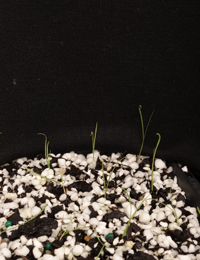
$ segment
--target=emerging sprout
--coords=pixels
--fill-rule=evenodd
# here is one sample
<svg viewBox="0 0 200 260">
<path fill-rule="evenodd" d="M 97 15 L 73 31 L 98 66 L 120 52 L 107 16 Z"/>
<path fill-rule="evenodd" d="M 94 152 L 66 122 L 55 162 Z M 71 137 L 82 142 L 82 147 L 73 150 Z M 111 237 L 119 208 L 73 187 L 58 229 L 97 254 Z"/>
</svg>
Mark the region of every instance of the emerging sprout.
<svg viewBox="0 0 200 260">
<path fill-rule="evenodd" d="M 50 153 L 48 147 L 49 149 L 49 145 L 50 141 L 47 141 L 47 136 L 43 133 L 38 133 L 38 135 L 44 135 L 45 137 L 45 157 L 48 168 L 50 169 L 50 161 L 51 157 L 49 155 Z"/>
</svg>

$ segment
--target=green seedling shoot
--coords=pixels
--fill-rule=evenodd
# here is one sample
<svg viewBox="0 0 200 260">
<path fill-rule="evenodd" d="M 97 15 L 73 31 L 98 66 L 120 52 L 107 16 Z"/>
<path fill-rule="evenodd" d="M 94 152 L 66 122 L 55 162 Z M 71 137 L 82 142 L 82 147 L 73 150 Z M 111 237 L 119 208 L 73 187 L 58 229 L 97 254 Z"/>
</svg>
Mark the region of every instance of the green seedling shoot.
<svg viewBox="0 0 200 260">
<path fill-rule="evenodd" d="M 47 136 L 43 133 L 38 133 L 38 135 L 44 135 L 45 139 L 45 157 L 48 168 L 50 169 L 50 162 L 51 158 L 49 154 L 50 154 L 49 147 L 49 145 L 50 141 L 47 141 Z"/>
<path fill-rule="evenodd" d="M 75 260 L 75 257 L 72 251 L 69 252 L 73 255 L 72 256 L 73 260 Z M 69 249 L 69 247 L 65 245 L 62 247 L 65 247 Z"/>
<path fill-rule="evenodd" d="M 72 230 L 69 230 L 68 232 L 68 228 L 71 224 L 74 218 L 76 213 L 75 209 L 74 208 L 74 213 L 70 221 L 65 230 L 61 236 L 59 240 L 61 240 L 64 236 L 70 232 L 75 231 L 80 229 L 89 228 L 87 226 L 83 227 L 79 227 Z"/>
<path fill-rule="evenodd" d="M 143 204 L 148 198 L 148 197 L 150 194 L 148 196 L 144 198 L 133 214 L 130 218 L 127 224 L 123 234 L 122 236 L 122 240 L 125 236 L 131 221 L 137 212 Z"/>
<path fill-rule="evenodd" d="M 155 134 L 158 135 L 158 139 L 157 144 L 154 150 L 153 154 L 152 167 L 151 182 L 151 192 L 153 192 L 153 179 L 154 171 L 153 171 L 154 169 L 154 165 L 156 152 L 159 145 L 161 139 L 161 135 L 159 133 Z"/>
<path fill-rule="evenodd" d="M 200 210 L 198 206 L 197 209 L 197 210 L 200 216 Z"/>
<path fill-rule="evenodd" d="M 61 174 L 58 174 L 54 176 L 54 178 L 50 178 L 48 178 L 39 174 L 24 166 L 23 167 L 23 168 L 32 173 L 40 177 L 40 178 L 44 178 L 46 181 L 50 181 L 55 182 L 59 184 L 60 184 L 60 182 L 54 179 L 56 177 L 57 176 Z"/>
<path fill-rule="evenodd" d="M 122 160 L 126 158 L 126 156 L 124 157 L 117 163 L 116 164 L 113 168 L 109 176 L 109 178 L 107 184 L 106 183 L 105 174 L 104 173 L 103 160 L 102 163 L 102 169 L 104 184 L 104 196 L 106 199 L 106 196 L 110 180 L 111 180 L 112 174 L 117 166 Z"/>
<path fill-rule="evenodd" d="M 102 244 L 102 247 L 97 256 L 95 259 L 96 260 L 98 259 L 101 254 L 101 253 L 103 250 L 105 246 L 106 248 L 106 244 L 104 242 L 103 244 L 99 237 L 95 229 L 93 229 L 99 242 Z M 107 247 L 108 247 L 108 246 L 107 245 Z"/>
<path fill-rule="evenodd" d="M 92 143 L 93 157 L 93 162 L 94 160 L 94 153 L 95 149 L 96 137 L 97 132 L 98 122 L 96 122 L 95 133 L 91 132 L 92 139 Z"/>
<path fill-rule="evenodd" d="M 30 219 L 23 223 L 13 227 L 5 230 L 1 232 L 0 233 L 1 234 L 8 231 L 15 229 L 18 227 L 19 227 L 26 224 L 27 223 L 31 221 L 41 214 L 45 209 L 47 205 L 45 205 L 38 214 L 33 217 Z M 0 228 L 1 230 L 2 228 L 3 227 Z"/>
<path fill-rule="evenodd" d="M 122 240 L 125 236 L 131 221 L 137 212 L 143 204 L 144 202 L 148 200 L 152 200 L 156 201 L 161 204 L 168 208 L 174 213 L 176 220 L 177 226 L 179 226 L 178 217 L 176 212 L 173 206 L 172 207 L 171 209 L 168 205 L 167 205 L 162 202 L 159 201 L 159 200 L 151 198 L 147 198 L 151 195 L 149 194 L 148 196 L 144 198 L 133 214 L 130 218 L 127 224 L 123 234 L 122 236 Z M 131 204 L 130 200 L 129 201 Z"/>
<path fill-rule="evenodd" d="M 149 125 L 155 110 L 154 109 L 149 119 L 145 130 L 144 129 L 144 124 L 143 120 L 142 111 L 141 112 L 142 107 L 143 106 L 139 105 L 139 113 L 141 122 L 142 130 L 142 142 L 139 153 L 137 157 L 137 161 L 138 161 L 140 156 L 142 152 L 143 147 L 146 135 Z"/>
<path fill-rule="evenodd" d="M 123 188 L 122 188 L 126 194 L 129 200 L 131 212 L 130 210 L 130 216 L 132 213 L 132 206 L 131 208 L 132 204 L 131 199 L 127 191 Z"/>
</svg>

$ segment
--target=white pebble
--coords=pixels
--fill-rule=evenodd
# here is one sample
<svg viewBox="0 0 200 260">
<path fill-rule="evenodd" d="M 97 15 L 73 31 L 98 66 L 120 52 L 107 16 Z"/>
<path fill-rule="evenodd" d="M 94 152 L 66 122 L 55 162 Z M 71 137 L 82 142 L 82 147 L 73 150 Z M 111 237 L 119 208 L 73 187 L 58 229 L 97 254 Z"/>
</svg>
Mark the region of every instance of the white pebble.
<svg viewBox="0 0 200 260">
<path fill-rule="evenodd" d="M 169 241 L 169 245 L 174 248 L 177 248 L 178 247 L 176 243 L 174 242 L 170 236 L 167 236 L 167 240 Z"/>
<path fill-rule="evenodd" d="M 191 253 L 195 252 L 195 246 L 192 244 L 190 244 L 188 251 L 190 253 Z"/>
<path fill-rule="evenodd" d="M 41 257 L 42 253 L 39 249 L 40 248 L 34 247 L 32 251 L 33 254 L 36 259 L 39 259 L 37 258 Z"/>
<path fill-rule="evenodd" d="M 55 217 L 58 219 L 66 219 L 68 216 L 67 212 L 63 211 L 61 211 L 57 213 L 56 212 Z"/>
<path fill-rule="evenodd" d="M 28 201 L 28 207 L 33 208 L 34 207 L 36 203 L 34 199 L 33 198 L 29 198 Z"/>
<path fill-rule="evenodd" d="M 114 254 L 113 256 L 113 260 L 123 260 L 123 258 L 117 254 Z"/>
<path fill-rule="evenodd" d="M 95 202 L 94 201 L 91 205 L 95 211 L 97 211 L 101 208 L 100 207 L 99 203 Z"/>
<path fill-rule="evenodd" d="M 134 162 L 132 162 L 129 166 L 133 169 L 138 169 L 139 167 L 138 163 Z"/>
<path fill-rule="evenodd" d="M 5 248 L 7 248 L 8 244 L 7 246 L 7 243 L 2 241 L 2 243 L 0 245 L 0 249 Z"/>
<path fill-rule="evenodd" d="M 166 166 L 165 162 L 160 159 L 156 159 L 155 162 L 155 167 L 159 169 L 166 168 Z"/>
<path fill-rule="evenodd" d="M 67 196 L 66 194 L 62 194 L 59 198 L 60 201 L 62 201 L 66 200 Z"/>
<path fill-rule="evenodd" d="M 35 247 L 42 248 L 43 246 L 41 242 L 36 238 L 33 238 L 33 243 Z"/>
<path fill-rule="evenodd" d="M 6 193 L 5 196 L 5 198 L 9 199 L 14 200 L 17 198 L 17 194 L 15 193 Z"/>
<path fill-rule="evenodd" d="M 38 239 L 40 242 L 44 242 L 48 240 L 48 237 L 45 235 L 43 236 L 38 237 Z"/>
<path fill-rule="evenodd" d="M 66 160 L 61 158 L 60 159 L 59 157 L 58 162 L 60 169 L 61 167 L 65 167 L 66 163 Z"/>
<path fill-rule="evenodd" d="M 83 247 L 80 245 L 75 245 L 73 249 L 73 254 L 76 256 L 80 256 L 83 252 Z"/>
<path fill-rule="evenodd" d="M 0 260 L 6 260 L 6 258 L 2 255 L 0 255 Z"/>
<path fill-rule="evenodd" d="M 190 233 L 194 235 L 194 234 L 198 233 L 197 232 L 196 228 L 192 227 L 194 228 L 190 228 Z"/>
<path fill-rule="evenodd" d="M 186 255 L 177 255 L 177 258 L 180 260 L 191 260 L 190 256 Z"/>
<path fill-rule="evenodd" d="M 23 234 L 20 238 L 22 245 L 26 244 L 28 240 L 27 239 Z"/>
<path fill-rule="evenodd" d="M 7 209 L 15 209 L 19 207 L 17 203 L 13 202 L 9 202 L 11 203 L 6 203 L 0 204 L 0 208 Z"/>
<path fill-rule="evenodd" d="M 30 251 L 28 247 L 24 246 L 23 247 L 16 249 L 15 252 L 16 255 L 20 255 L 24 256 L 28 255 Z"/>
<path fill-rule="evenodd" d="M 143 233 L 147 240 L 149 240 L 153 238 L 153 235 L 150 229 L 145 229 Z"/>
<path fill-rule="evenodd" d="M 124 212 L 125 212 L 128 218 L 130 218 L 132 216 L 136 209 L 131 203 L 131 206 L 129 202 L 124 202 L 123 204 L 122 202 L 123 209 L 124 207 Z"/>
<path fill-rule="evenodd" d="M 142 211 L 139 216 L 139 221 L 142 223 L 149 223 L 151 219 L 150 215 L 146 212 Z"/>
<path fill-rule="evenodd" d="M 175 220 L 174 214 L 173 216 L 172 214 L 168 216 L 168 221 L 171 222 L 175 222 L 176 218 Z"/>
<path fill-rule="evenodd" d="M 117 237 L 113 240 L 113 244 L 114 246 L 118 244 L 119 242 L 119 237 Z"/>
<path fill-rule="evenodd" d="M 168 224 L 167 222 L 162 222 L 161 220 L 160 224 L 162 227 L 167 228 Z"/>
<path fill-rule="evenodd" d="M 65 260 L 64 259 L 65 248 L 64 247 L 60 247 L 60 248 L 54 250 L 55 255 L 59 257 L 58 258 L 61 260 Z"/>
<path fill-rule="evenodd" d="M 28 203 L 28 197 L 25 197 L 21 199 L 20 202 L 22 206 Z"/>
<path fill-rule="evenodd" d="M 36 179 L 33 179 L 32 181 L 32 185 L 36 186 L 40 184 L 40 181 Z"/>
<path fill-rule="evenodd" d="M 158 222 L 164 219 L 165 217 L 165 215 L 163 211 L 159 211 L 157 215 L 157 218 L 156 219 Z"/>
<path fill-rule="evenodd" d="M 91 218 L 89 221 L 89 223 L 93 226 L 97 226 L 99 222 L 96 218 Z"/>
<path fill-rule="evenodd" d="M 37 206 L 33 207 L 31 210 L 32 216 L 35 216 L 42 210 Z"/>
<path fill-rule="evenodd" d="M 73 193 L 70 197 L 71 200 L 73 201 L 77 201 L 78 200 L 78 196 L 77 193 Z"/>
<path fill-rule="evenodd" d="M 11 251 L 7 248 L 2 248 L 1 251 L 3 255 L 7 258 L 10 258 L 11 256 Z"/>
</svg>

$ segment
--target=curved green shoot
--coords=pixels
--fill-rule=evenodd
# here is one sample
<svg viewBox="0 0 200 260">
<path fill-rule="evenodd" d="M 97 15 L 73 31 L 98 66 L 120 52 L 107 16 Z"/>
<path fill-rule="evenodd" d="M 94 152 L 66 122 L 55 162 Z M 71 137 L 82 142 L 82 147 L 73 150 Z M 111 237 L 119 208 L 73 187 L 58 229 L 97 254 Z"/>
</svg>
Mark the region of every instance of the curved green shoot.
<svg viewBox="0 0 200 260">
<path fill-rule="evenodd" d="M 50 161 L 51 157 L 49 156 L 50 152 L 49 149 L 49 145 L 50 141 L 47 141 L 47 136 L 43 133 L 38 133 L 38 135 L 44 135 L 45 139 L 45 157 L 48 168 L 50 169 Z"/>
<path fill-rule="evenodd" d="M 167 205 L 164 203 L 159 201 L 159 200 L 151 198 L 151 200 L 157 201 L 159 203 L 170 209 L 174 214 L 176 219 L 177 226 L 179 226 L 178 217 L 174 207 L 172 206 L 174 205 L 170 205 L 173 207 L 171 208 Z"/>
<path fill-rule="evenodd" d="M 96 136 L 97 132 L 98 122 L 96 122 L 95 133 L 91 132 L 92 138 L 92 143 L 93 157 L 93 162 L 94 160 L 94 153 L 96 140 Z"/>
<path fill-rule="evenodd" d="M 122 236 L 122 240 L 125 236 L 131 221 L 137 212 L 143 204 L 148 198 L 149 195 L 150 197 L 150 193 L 146 198 L 144 198 L 133 214 L 130 218 L 127 224 L 123 234 Z"/>
<path fill-rule="evenodd" d="M 23 223 L 13 227 L 5 230 L 1 232 L 0 233 L 1 234 L 8 231 L 15 229 L 18 227 L 19 227 L 26 224 L 27 223 L 31 221 L 41 214 L 45 209 L 47 205 L 45 205 L 39 213 L 30 219 Z"/>
<path fill-rule="evenodd" d="M 45 180 L 48 181 L 52 181 L 53 183 L 53 181 L 60 184 L 61 183 L 53 178 L 48 178 L 39 174 L 24 166 L 23 167 L 23 168 L 32 173 L 40 177 L 41 178 L 47 179 Z M 55 177 L 59 175 L 58 173 L 57 175 L 53 176 Z"/>
<path fill-rule="evenodd" d="M 64 236 L 69 232 L 67 230 L 68 228 L 71 224 L 75 216 L 76 211 L 74 209 L 74 213 L 70 221 L 65 230 L 61 236 L 59 240 L 61 240 L 63 237 Z"/>
<path fill-rule="evenodd" d="M 197 210 L 200 216 L 200 210 L 198 206 L 197 209 Z"/>
<path fill-rule="evenodd" d="M 112 174 L 119 163 L 125 158 L 126 158 L 126 156 L 124 157 L 123 158 L 118 161 L 120 162 L 117 162 L 115 166 L 113 168 L 109 176 L 109 178 L 107 184 L 106 183 L 104 172 L 103 165 L 103 160 L 102 163 L 102 169 L 104 184 L 104 196 L 106 199 L 106 196 L 110 180 L 111 180 Z"/>
<path fill-rule="evenodd" d="M 130 216 L 132 213 L 132 206 L 131 208 L 132 204 L 131 199 L 127 191 L 123 188 L 122 188 L 126 194 L 129 200 L 131 212 L 130 210 Z"/>
<path fill-rule="evenodd" d="M 142 107 L 143 106 L 139 105 L 139 113 L 141 122 L 142 130 L 142 142 L 139 153 L 137 157 L 137 161 L 138 161 L 140 156 L 142 152 L 143 147 L 146 135 L 149 125 L 155 110 L 153 110 L 153 112 L 151 114 L 146 127 L 145 132 L 144 129 L 144 124 L 143 120 L 142 111 L 141 112 Z"/>
<path fill-rule="evenodd" d="M 151 182 L 151 193 L 153 190 L 153 176 L 154 170 L 153 172 L 154 167 L 155 157 L 157 149 L 159 145 L 161 139 L 161 135 L 159 133 L 155 134 L 158 135 L 158 139 L 157 144 L 154 150 L 153 154 L 152 167 Z"/>
<path fill-rule="evenodd" d="M 73 260 L 75 260 L 75 258 L 73 252 L 74 251 L 70 251 L 70 252 L 72 255 Z M 69 249 L 69 247 L 65 245 L 62 246 L 65 247 Z"/>
<path fill-rule="evenodd" d="M 95 229 L 93 229 L 95 233 L 98 240 L 102 245 L 101 249 L 98 254 L 96 258 L 94 259 L 97 260 L 98 259 L 100 255 L 104 248 L 105 247 L 106 247 L 105 243 L 102 243 L 102 242 L 99 237 Z"/>
</svg>

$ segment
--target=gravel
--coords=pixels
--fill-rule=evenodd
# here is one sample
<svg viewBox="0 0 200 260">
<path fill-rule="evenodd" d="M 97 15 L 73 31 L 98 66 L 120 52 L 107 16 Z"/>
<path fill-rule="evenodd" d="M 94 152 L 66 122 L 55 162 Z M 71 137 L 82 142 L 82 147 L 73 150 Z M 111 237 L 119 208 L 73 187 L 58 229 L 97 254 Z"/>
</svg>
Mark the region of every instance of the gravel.
<svg viewBox="0 0 200 260">
<path fill-rule="evenodd" d="M 101 155 L 95 150 L 93 161 L 93 154 L 84 155 L 73 152 L 55 155 L 51 153 L 50 170 L 47 166 L 45 158 L 41 155 L 36 156 L 33 160 L 23 157 L 0 167 L 0 260 L 35 260 L 61 260 L 68 259 L 87 260 L 94 259 L 119 260 L 123 259 L 128 260 L 153 260 L 157 259 L 200 260 L 200 234 L 199 217 L 195 208 L 189 206 L 184 191 L 177 185 L 177 178 L 173 172 L 173 168 L 161 159 L 156 158 L 154 169 L 154 187 L 151 193 L 151 166 L 152 158 L 141 156 L 138 163 L 134 154 L 127 154 L 125 158 L 121 160 L 123 156 L 119 153 L 109 155 Z M 13 222 L 11 226 L 6 227 L 9 221 Z"/>
</svg>

